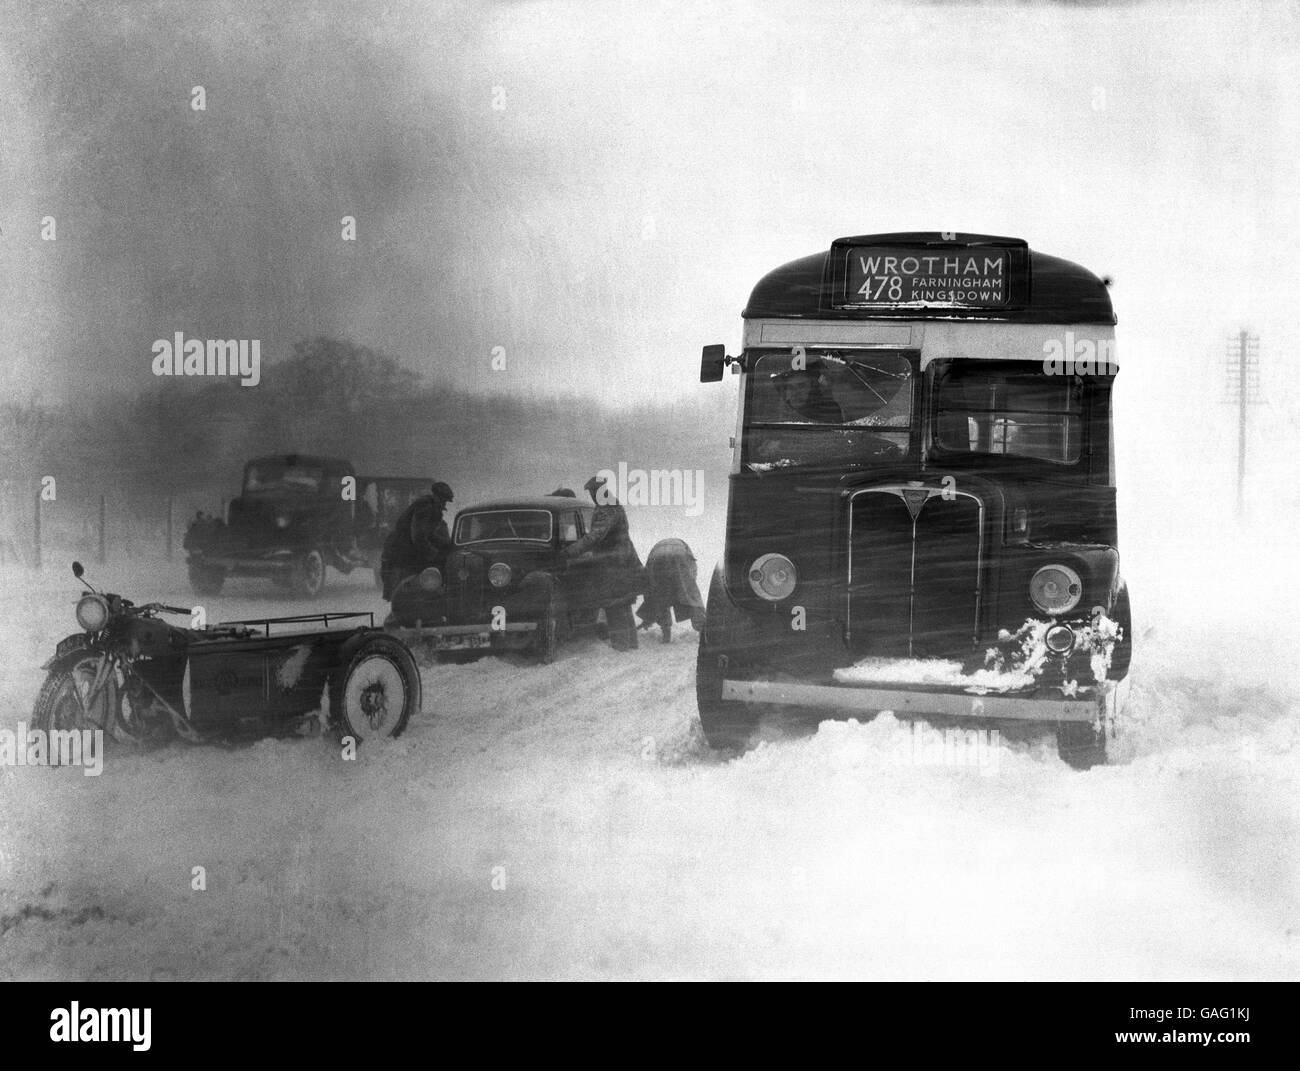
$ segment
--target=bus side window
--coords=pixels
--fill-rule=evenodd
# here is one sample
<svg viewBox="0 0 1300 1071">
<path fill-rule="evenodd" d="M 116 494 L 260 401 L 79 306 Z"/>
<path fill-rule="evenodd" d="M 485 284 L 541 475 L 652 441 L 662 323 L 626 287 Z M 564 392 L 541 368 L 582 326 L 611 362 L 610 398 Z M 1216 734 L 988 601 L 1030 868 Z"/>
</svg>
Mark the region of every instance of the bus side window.
<svg viewBox="0 0 1300 1071">
<path fill-rule="evenodd" d="M 565 512 L 560 515 L 559 522 L 559 538 L 562 545 L 570 544 L 577 541 L 579 537 L 578 514 L 574 512 Z"/>
</svg>

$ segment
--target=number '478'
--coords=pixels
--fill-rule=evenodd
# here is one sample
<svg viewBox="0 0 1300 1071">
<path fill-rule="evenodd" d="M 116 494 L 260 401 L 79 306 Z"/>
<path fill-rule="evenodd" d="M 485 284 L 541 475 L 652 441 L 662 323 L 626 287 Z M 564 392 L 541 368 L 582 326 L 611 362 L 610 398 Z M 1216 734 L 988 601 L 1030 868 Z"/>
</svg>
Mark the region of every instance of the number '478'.
<svg viewBox="0 0 1300 1071">
<path fill-rule="evenodd" d="M 889 300 L 901 300 L 901 276 L 876 275 L 868 276 L 858 291 L 870 300 L 880 300 L 883 294 Z M 878 284 L 873 291 L 873 280 L 877 280 Z"/>
</svg>

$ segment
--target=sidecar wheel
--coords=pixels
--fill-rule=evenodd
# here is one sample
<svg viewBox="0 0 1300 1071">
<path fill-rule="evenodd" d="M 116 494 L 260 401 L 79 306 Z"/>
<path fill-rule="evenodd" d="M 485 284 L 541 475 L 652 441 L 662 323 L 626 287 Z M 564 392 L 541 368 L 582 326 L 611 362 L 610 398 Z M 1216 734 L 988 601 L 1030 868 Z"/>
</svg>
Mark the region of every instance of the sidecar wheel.
<svg viewBox="0 0 1300 1071">
<path fill-rule="evenodd" d="M 301 556 L 295 564 L 293 579 L 293 586 L 297 593 L 308 598 L 316 598 L 324 588 L 326 565 L 320 550 L 312 549 Z"/>
<path fill-rule="evenodd" d="M 360 646 L 344 669 L 334 675 L 330 684 L 330 713 L 339 731 L 358 740 L 392 738 L 401 734 L 411 716 L 421 706 L 421 682 L 419 672 L 408 647 L 390 636 L 376 635 L 369 638 Z"/>
<path fill-rule="evenodd" d="M 223 587 L 226 574 L 222 568 L 191 562 L 188 566 L 188 574 L 191 587 L 195 594 L 203 596 L 218 595 Z"/>
</svg>

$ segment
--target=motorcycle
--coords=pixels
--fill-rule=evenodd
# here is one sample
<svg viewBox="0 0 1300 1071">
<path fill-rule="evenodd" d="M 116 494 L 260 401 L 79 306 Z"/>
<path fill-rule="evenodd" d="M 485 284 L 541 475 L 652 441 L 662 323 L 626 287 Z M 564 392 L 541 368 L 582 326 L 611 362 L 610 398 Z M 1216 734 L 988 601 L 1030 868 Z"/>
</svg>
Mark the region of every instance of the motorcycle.
<svg viewBox="0 0 1300 1071">
<path fill-rule="evenodd" d="M 81 562 L 73 562 L 72 572 L 85 588 L 74 613 L 82 631 L 65 637 L 42 668 L 48 673 L 37 698 L 33 718 L 35 729 L 102 729 L 107 737 L 138 745 L 180 738 L 197 743 L 297 734 L 328 698 L 329 721 L 339 736 L 360 740 L 398 737 L 421 704 L 421 680 L 412 655 L 403 642 L 375 627 L 372 613 L 333 613 L 225 622 L 207 627 L 186 627 L 165 622 L 164 615 L 192 617 L 191 609 L 154 602 L 138 605 L 120 595 L 98 592 L 85 579 Z M 367 617 L 370 624 L 331 629 L 330 622 L 354 622 Z"/>
</svg>

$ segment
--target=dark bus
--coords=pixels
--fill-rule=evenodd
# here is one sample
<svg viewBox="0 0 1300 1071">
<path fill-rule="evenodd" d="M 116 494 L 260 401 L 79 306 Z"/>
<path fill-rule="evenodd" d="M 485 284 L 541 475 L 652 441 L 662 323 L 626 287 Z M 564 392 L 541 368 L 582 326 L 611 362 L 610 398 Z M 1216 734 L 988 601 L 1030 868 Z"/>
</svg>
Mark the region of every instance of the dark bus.
<svg viewBox="0 0 1300 1071">
<path fill-rule="evenodd" d="M 1055 732 L 1060 756 L 1079 769 L 1103 762 L 1125 690 L 1132 644 L 1127 588 L 1119 570 L 1112 407 L 1115 318 L 1106 283 L 1075 263 L 1031 250 L 1022 239 L 920 232 L 855 236 L 769 272 L 753 289 L 744 312 L 743 350 L 732 358 L 721 345 L 704 348 L 700 380 L 718 382 L 728 365 L 739 377 L 741 411 L 731 470 L 724 559 L 712 577 L 697 667 L 697 697 L 702 728 L 713 747 L 744 747 L 764 717 L 807 711 L 862 717 L 885 711 L 942 725 L 987 728 L 1030 722 Z"/>
</svg>

